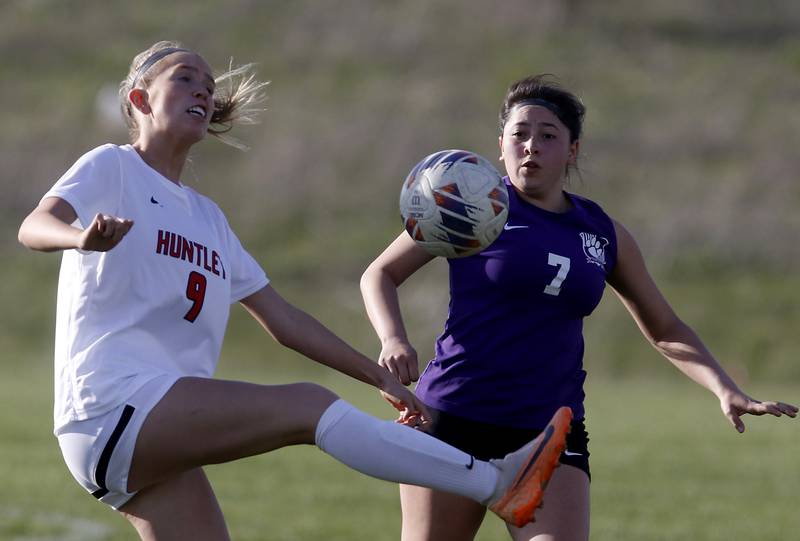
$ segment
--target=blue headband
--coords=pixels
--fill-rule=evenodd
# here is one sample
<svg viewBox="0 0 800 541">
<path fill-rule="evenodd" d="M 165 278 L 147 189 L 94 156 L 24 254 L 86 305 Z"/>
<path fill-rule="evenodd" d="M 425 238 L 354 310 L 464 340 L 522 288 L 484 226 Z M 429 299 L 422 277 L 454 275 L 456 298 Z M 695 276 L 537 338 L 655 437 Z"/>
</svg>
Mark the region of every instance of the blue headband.
<svg viewBox="0 0 800 541">
<path fill-rule="evenodd" d="M 138 69 L 131 83 L 131 88 L 135 88 L 136 85 L 141 76 L 157 62 L 168 55 L 178 52 L 191 52 L 190 50 L 182 48 L 172 47 L 168 47 L 159 50 L 154 53 L 143 62 Z"/>
</svg>

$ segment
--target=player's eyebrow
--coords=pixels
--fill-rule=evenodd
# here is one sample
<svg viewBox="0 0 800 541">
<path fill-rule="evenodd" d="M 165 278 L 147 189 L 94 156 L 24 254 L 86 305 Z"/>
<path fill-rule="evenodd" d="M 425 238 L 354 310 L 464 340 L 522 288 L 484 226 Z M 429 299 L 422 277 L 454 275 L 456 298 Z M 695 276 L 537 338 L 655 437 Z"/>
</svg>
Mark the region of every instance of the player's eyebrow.
<svg viewBox="0 0 800 541">
<path fill-rule="evenodd" d="M 199 69 L 193 66 L 185 64 L 179 64 L 176 69 L 183 69 L 199 73 L 200 71 Z M 204 78 L 214 87 L 216 86 L 216 82 L 210 74 L 206 72 L 203 72 Z"/>
</svg>

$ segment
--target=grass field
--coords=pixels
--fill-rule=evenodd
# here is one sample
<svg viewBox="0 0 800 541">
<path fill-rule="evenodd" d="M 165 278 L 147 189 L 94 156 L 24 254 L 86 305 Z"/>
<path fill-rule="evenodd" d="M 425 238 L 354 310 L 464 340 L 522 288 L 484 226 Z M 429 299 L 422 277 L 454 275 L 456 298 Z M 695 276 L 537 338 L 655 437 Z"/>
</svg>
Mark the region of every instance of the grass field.
<svg viewBox="0 0 800 541">
<path fill-rule="evenodd" d="M 720 414 L 715 399 L 695 385 L 676 376 L 665 381 L 621 380 L 588 381 L 588 424 L 592 457 L 592 541 L 691 539 L 697 541 L 752 539 L 762 541 L 791 539 L 800 529 L 795 500 L 800 474 L 797 464 L 799 421 L 748 418 L 748 431 L 739 436 Z M 208 469 L 235 540 L 398 540 L 399 516 L 396 486 L 357 475 L 313 447 L 297 447 Z M 51 377 L 46 360 L 20 364 L 0 382 L 0 480 L 0 539 L 11 541 L 123 540 L 136 538 L 126 521 L 85 494 L 69 476 L 50 431 Z M 281 367 L 266 373 L 233 364 L 222 372 L 221 376 L 267 382 L 278 382 L 308 379 L 328 385 L 357 405 L 385 418 L 392 413 L 370 389 L 343 377 L 302 366 L 302 370 Z M 477 539 L 482 541 L 507 540 L 503 525 L 492 516 L 485 523 Z M 797 389 L 779 386 L 755 387 L 747 389 L 757 397 L 791 399 Z"/>
</svg>

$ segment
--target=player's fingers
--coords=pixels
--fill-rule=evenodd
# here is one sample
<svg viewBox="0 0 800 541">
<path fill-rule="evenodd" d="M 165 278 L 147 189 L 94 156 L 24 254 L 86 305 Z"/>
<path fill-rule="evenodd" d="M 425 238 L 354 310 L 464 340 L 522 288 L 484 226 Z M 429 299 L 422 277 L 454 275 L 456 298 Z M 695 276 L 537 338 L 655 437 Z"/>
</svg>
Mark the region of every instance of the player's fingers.
<svg viewBox="0 0 800 541">
<path fill-rule="evenodd" d="M 739 433 L 743 433 L 745 429 L 745 426 L 741 419 L 739 415 L 736 411 L 731 410 L 726 413 L 726 416 L 734 427 Z"/>
<path fill-rule="evenodd" d="M 409 361 L 409 379 L 413 382 L 419 381 L 419 370 L 418 363 L 416 358 Z"/>
<path fill-rule="evenodd" d="M 409 391 L 405 390 L 406 393 L 402 399 L 391 399 L 387 397 L 395 408 L 401 412 L 400 418 L 404 424 L 410 424 L 416 427 L 420 427 L 428 425 L 431 421 L 431 415 L 427 408 L 414 394 Z"/>
<path fill-rule="evenodd" d="M 124 219 L 121 222 L 121 226 L 123 230 L 123 235 L 126 235 L 130 230 L 133 227 L 134 223 L 132 220 Z"/>
<path fill-rule="evenodd" d="M 104 216 L 100 213 L 97 213 L 93 221 L 93 225 L 98 233 L 103 234 L 106 228 L 106 221 Z"/>
<path fill-rule="evenodd" d="M 392 375 L 399 381 L 400 379 L 400 372 L 397 366 L 397 362 L 393 359 L 387 359 L 383 361 L 383 365 L 389 372 Z"/>
<path fill-rule="evenodd" d="M 414 428 L 419 427 L 422 423 L 419 415 L 415 413 L 411 413 L 407 411 L 401 415 L 399 420 L 400 424 Z"/>
<path fill-rule="evenodd" d="M 403 400 L 395 396 L 385 392 L 381 390 L 381 394 L 399 413 L 399 417 L 397 421 L 402 422 L 412 413 L 407 403 Z"/>
<path fill-rule="evenodd" d="M 105 238 L 113 238 L 118 226 L 118 219 L 111 216 L 102 216 L 104 227 L 103 226 L 102 236 Z"/>
<path fill-rule="evenodd" d="M 129 220 L 124 220 L 117 218 L 112 222 L 113 223 L 111 241 L 116 245 L 126 235 L 129 230 L 131 225 Z"/>
<path fill-rule="evenodd" d="M 404 424 L 418 430 L 424 431 L 426 432 L 430 430 L 432 426 L 431 422 L 418 414 L 410 415 L 407 420 Z"/>
<path fill-rule="evenodd" d="M 381 364 L 400 382 L 404 385 L 408 385 L 410 383 L 407 372 L 404 367 L 403 364 L 398 362 L 396 358 L 392 357 L 393 358 L 382 359 Z"/>
<path fill-rule="evenodd" d="M 762 402 L 754 400 L 747 404 L 745 411 L 748 413 L 759 416 L 769 414 L 778 417 L 782 416 L 784 412 L 777 402 Z"/>
<path fill-rule="evenodd" d="M 377 363 L 388 371 L 393 375 L 395 375 L 393 364 L 391 359 L 380 357 Z"/>
<path fill-rule="evenodd" d="M 792 417 L 796 417 L 798 410 L 798 408 L 792 405 L 786 403 L 780 402 L 764 402 L 768 409 L 768 413 L 777 416 L 786 415 Z"/>
<path fill-rule="evenodd" d="M 401 424 L 407 426 L 414 426 L 417 422 L 417 416 L 410 416 L 404 413 L 400 413 L 395 421 L 396 423 Z"/>
<path fill-rule="evenodd" d="M 765 402 L 761 404 L 763 404 L 765 412 L 775 416 L 779 417 L 785 414 L 791 417 L 795 417 L 797 413 L 797 408 L 791 405 L 779 402 Z"/>
<path fill-rule="evenodd" d="M 408 365 L 406 362 L 395 361 L 396 369 L 397 370 L 396 375 L 399 381 L 404 385 L 408 385 L 412 382 L 409 374 Z"/>
<path fill-rule="evenodd" d="M 758 416 L 763 415 L 767 413 L 771 413 L 771 407 L 770 403 L 761 402 L 759 401 L 752 400 L 745 404 L 743 408 L 744 412 L 754 415 Z"/>
<path fill-rule="evenodd" d="M 798 407 L 790 404 L 779 402 L 778 407 L 787 415 L 793 418 L 797 416 L 798 412 Z"/>
<path fill-rule="evenodd" d="M 110 238 L 111 243 L 115 246 L 120 242 L 124 235 L 124 231 L 118 228 L 116 228 L 113 234 Z"/>
<path fill-rule="evenodd" d="M 399 401 L 395 399 L 386 393 L 382 393 L 382 395 L 386 401 L 390 403 L 393 407 L 401 413 L 401 419 L 403 416 L 403 414 L 406 410 L 405 406 Z"/>
<path fill-rule="evenodd" d="M 432 421 L 432 417 L 426 405 L 419 400 L 414 394 L 414 402 L 413 406 L 417 413 L 420 419 L 420 424 L 423 426 L 429 426 Z"/>
</svg>

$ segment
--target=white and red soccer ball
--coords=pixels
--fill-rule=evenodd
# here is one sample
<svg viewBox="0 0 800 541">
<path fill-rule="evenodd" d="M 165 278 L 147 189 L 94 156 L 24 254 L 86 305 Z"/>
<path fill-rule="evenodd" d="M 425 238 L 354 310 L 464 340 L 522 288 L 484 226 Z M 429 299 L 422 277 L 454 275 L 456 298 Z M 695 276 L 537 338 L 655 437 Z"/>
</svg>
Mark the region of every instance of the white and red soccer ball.
<svg viewBox="0 0 800 541">
<path fill-rule="evenodd" d="M 416 243 L 433 255 L 451 258 L 465 257 L 479 252 L 491 244 L 501 233 L 508 216 L 508 193 L 502 178 L 494 166 L 481 155 L 461 150 L 444 150 L 427 156 L 412 169 L 404 182 L 400 196 L 400 213 L 406 230 Z"/>
</svg>

